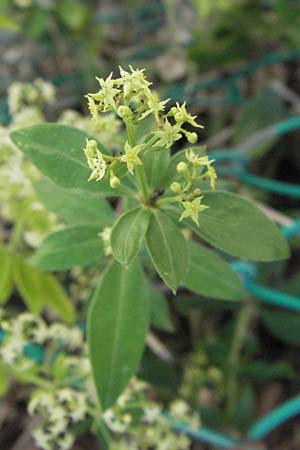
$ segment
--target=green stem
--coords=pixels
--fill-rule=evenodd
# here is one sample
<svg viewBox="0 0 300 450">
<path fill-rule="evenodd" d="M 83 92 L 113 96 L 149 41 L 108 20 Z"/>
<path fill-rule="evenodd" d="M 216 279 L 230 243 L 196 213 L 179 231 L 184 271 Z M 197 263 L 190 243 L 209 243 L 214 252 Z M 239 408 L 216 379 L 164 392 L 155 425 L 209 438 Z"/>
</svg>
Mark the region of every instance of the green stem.
<svg viewBox="0 0 300 450">
<path fill-rule="evenodd" d="M 143 166 L 136 166 L 136 172 L 139 182 L 140 187 L 142 191 L 143 196 L 145 201 L 147 202 L 149 197 L 149 194 L 147 181 L 145 171 Z"/>
<path fill-rule="evenodd" d="M 111 436 L 102 417 L 103 413 L 102 408 L 99 402 L 97 402 L 96 405 L 96 411 L 90 415 L 94 415 L 95 412 L 96 414 L 95 426 L 94 430 L 97 434 L 97 429 L 100 434 L 101 444 L 103 444 L 107 450 L 111 449 L 110 448 L 111 440 Z"/>
<path fill-rule="evenodd" d="M 126 122 L 126 126 L 128 141 L 130 146 L 133 147 L 136 145 L 136 142 L 134 130 L 133 126 L 131 122 Z"/>
<path fill-rule="evenodd" d="M 149 197 L 149 193 L 147 181 L 145 171 L 143 166 L 136 166 L 136 173 L 138 180 L 139 188 L 140 186 L 143 196 L 144 200 L 147 202 Z M 135 134 L 133 128 L 132 123 L 126 122 L 126 127 L 129 145 L 133 148 L 136 144 Z"/>
<path fill-rule="evenodd" d="M 228 380 L 226 388 L 227 394 L 227 415 L 230 419 L 233 416 L 237 402 L 238 392 L 237 373 L 239 368 L 240 358 L 245 339 L 247 336 L 254 314 L 254 307 L 253 303 L 250 299 L 249 301 L 245 301 L 245 304 L 241 308 L 238 315 L 235 331 L 233 337 L 231 349 L 228 357 L 227 368 L 227 378 Z"/>
<path fill-rule="evenodd" d="M 179 201 L 179 199 L 176 195 L 176 197 L 172 196 L 174 197 L 166 197 L 161 199 L 157 201 L 157 205 L 159 206 L 164 204 L 175 203 Z"/>
<path fill-rule="evenodd" d="M 144 156 L 150 148 L 154 146 L 157 141 L 160 139 L 155 136 L 151 136 L 153 137 L 149 139 L 149 141 L 144 144 L 144 147 L 141 153 Z M 156 150 L 159 151 L 161 150 Z"/>
<path fill-rule="evenodd" d="M 99 430 L 101 435 L 101 437 L 106 448 L 106 449 L 110 449 L 111 439 L 111 437 L 107 429 L 105 424 L 102 419 L 100 419 L 98 425 Z"/>
</svg>

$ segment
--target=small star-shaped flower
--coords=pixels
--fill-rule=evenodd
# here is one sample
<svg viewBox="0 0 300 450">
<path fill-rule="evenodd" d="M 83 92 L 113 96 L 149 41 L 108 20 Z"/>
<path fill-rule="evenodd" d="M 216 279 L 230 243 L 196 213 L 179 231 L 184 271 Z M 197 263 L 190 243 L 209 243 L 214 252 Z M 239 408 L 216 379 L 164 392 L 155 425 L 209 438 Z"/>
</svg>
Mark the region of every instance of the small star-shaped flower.
<svg viewBox="0 0 300 450">
<path fill-rule="evenodd" d="M 168 99 L 163 101 L 159 101 L 159 97 L 154 93 L 152 93 L 149 89 L 146 93 L 147 103 L 149 109 L 143 113 L 139 119 L 140 120 L 142 120 L 151 114 L 153 114 L 157 122 L 159 122 L 159 113 L 163 111 L 164 111 L 166 103 L 170 100 Z"/>
<path fill-rule="evenodd" d="M 206 177 L 210 179 L 210 185 L 212 190 L 214 190 L 216 185 L 217 175 L 216 171 L 215 171 L 214 167 L 211 166 L 211 163 L 214 161 L 209 161 L 209 163 L 207 166 L 207 171 L 205 175 Z"/>
<path fill-rule="evenodd" d="M 182 214 L 179 220 L 180 221 L 181 221 L 186 218 L 191 217 L 192 221 L 193 220 L 198 226 L 199 224 L 198 216 L 200 212 L 208 208 L 208 206 L 204 205 L 201 204 L 201 199 L 202 201 L 203 196 L 200 196 L 193 200 L 192 202 L 188 201 L 186 202 L 182 202 L 182 205 L 185 209 Z"/>
<path fill-rule="evenodd" d="M 132 148 L 126 140 L 125 147 L 125 153 L 126 154 L 121 157 L 121 161 L 126 163 L 127 164 L 127 168 L 130 173 L 133 174 L 134 167 L 138 165 L 143 165 L 142 161 L 141 160 L 138 156 L 143 147 L 143 145 L 137 145 L 133 147 Z"/>
<path fill-rule="evenodd" d="M 92 172 L 88 180 L 89 181 L 94 179 L 97 181 L 99 181 L 104 178 L 106 171 L 106 163 L 101 152 L 98 150 L 97 149 L 97 154 L 93 161 L 94 165 L 94 167 L 92 170 Z"/>
<path fill-rule="evenodd" d="M 180 132 L 180 127 L 178 124 L 172 125 L 171 126 L 170 122 L 166 119 L 162 129 L 154 132 L 154 135 L 160 139 L 155 144 L 155 147 L 156 146 L 168 148 L 172 146 L 175 141 L 179 140 L 182 136 Z"/>
<path fill-rule="evenodd" d="M 135 69 L 131 66 L 129 66 L 131 73 L 126 71 L 120 66 L 119 68 L 120 72 L 121 78 L 117 79 L 116 81 L 118 85 L 122 85 L 123 87 L 124 99 L 131 95 L 139 94 L 142 91 L 148 91 L 149 86 L 153 83 L 147 81 L 144 73 L 145 69 L 139 70 L 141 69 Z"/>
<path fill-rule="evenodd" d="M 95 120 L 96 120 L 98 115 L 99 107 L 95 102 L 94 98 L 91 95 L 93 94 L 89 94 L 85 96 L 87 98 L 88 102 L 88 108 L 92 116 L 92 119 Z"/>
<path fill-rule="evenodd" d="M 185 153 L 186 157 L 193 165 L 198 166 L 207 166 L 215 161 L 216 160 L 209 160 L 208 156 L 207 155 L 203 155 L 203 151 L 201 155 L 202 156 L 197 155 L 194 151 L 193 149 L 187 149 Z"/>
<path fill-rule="evenodd" d="M 115 96 L 121 91 L 115 87 L 116 80 L 112 79 L 113 72 L 105 79 L 96 77 L 96 78 L 100 85 L 100 90 L 96 93 L 92 94 L 88 94 L 88 96 L 94 98 L 92 99 L 101 103 L 98 106 L 98 112 L 100 108 L 104 112 L 115 110 L 117 106 L 116 105 Z"/>
<path fill-rule="evenodd" d="M 93 140 L 88 140 L 87 138 L 86 142 L 86 146 L 84 150 L 87 160 L 89 166 L 92 171 L 88 181 L 93 180 L 91 179 L 96 179 L 96 181 L 100 181 L 105 175 L 106 171 L 106 163 L 104 159 L 102 154 L 97 147 L 97 142 Z"/>
<path fill-rule="evenodd" d="M 172 113 L 175 119 L 175 121 L 181 124 L 186 123 L 188 123 L 194 127 L 199 128 L 205 128 L 201 125 L 199 124 L 194 120 L 198 117 L 197 116 L 193 116 L 187 112 L 186 107 L 186 102 L 185 102 L 180 106 L 178 102 L 177 102 L 175 107 L 172 108 Z"/>
</svg>

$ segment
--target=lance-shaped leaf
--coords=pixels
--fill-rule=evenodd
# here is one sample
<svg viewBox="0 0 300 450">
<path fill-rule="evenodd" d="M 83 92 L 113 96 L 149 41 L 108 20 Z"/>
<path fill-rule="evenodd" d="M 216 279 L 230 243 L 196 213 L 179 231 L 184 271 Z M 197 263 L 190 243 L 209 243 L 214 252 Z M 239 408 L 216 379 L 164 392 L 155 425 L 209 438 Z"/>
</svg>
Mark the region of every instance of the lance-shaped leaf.
<svg viewBox="0 0 300 450">
<path fill-rule="evenodd" d="M 157 210 L 151 216 L 146 236 L 146 241 L 148 252 L 155 268 L 159 275 L 168 287 L 175 293 L 178 286 L 182 280 L 189 266 L 189 253 L 186 240 L 180 230 L 172 220 L 162 212 Z"/>
<path fill-rule="evenodd" d="M 110 195 L 116 195 L 116 192 L 112 192 L 108 182 L 104 179 L 100 184 L 94 181 L 88 182 L 90 171 L 83 150 L 86 144 L 86 138 L 91 138 L 87 134 L 80 130 L 67 125 L 51 124 L 42 124 L 14 131 L 10 135 L 12 140 L 17 146 L 36 166 L 45 176 L 49 178 L 55 183 L 67 189 L 73 189 L 77 192 L 86 191 L 91 193 Z M 99 149 L 106 154 L 106 149 L 98 143 Z"/>
<path fill-rule="evenodd" d="M 247 294 L 239 277 L 231 268 L 228 263 L 213 251 L 197 244 L 192 242 L 189 243 L 191 258 L 191 260 L 189 268 L 183 280 L 182 285 L 196 293 L 207 297 L 224 300 L 244 300 Z"/>
<path fill-rule="evenodd" d="M 29 265 L 20 257 L 16 257 L 14 261 L 14 279 L 17 287 L 26 305 L 32 312 L 36 314 L 40 313 L 43 307 L 48 307 L 58 314 L 58 316 L 67 322 L 73 322 L 75 319 L 75 311 L 67 296 L 63 289 L 54 276 L 45 273 L 36 268 Z"/>
<path fill-rule="evenodd" d="M 143 207 L 138 207 L 127 212 L 120 217 L 115 224 L 112 230 L 111 237 L 111 244 L 113 255 L 120 263 L 126 267 L 132 262 L 137 255 L 140 249 L 146 233 L 149 224 L 150 210 Z"/>
<path fill-rule="evenodd" d="M 232 255 L 245 259 L 261 261 L 270 261 L 284 259 L 289 256 L 289 250 L 287 242 L 284 238 L 275 224 L 262 212 L 252 203 L 240 196 L 231 193 L 220 191 L 213 192 L 204 192 L 204 196 L 203 203 L 210 207 L 199 214 L 199 226 L 190 220 L 186 222 L 197 234 L 214 246 Z"/>
<path fill-rule="evenodd" d="M 118 262 L 113 261 L 103 274 L 93 297 L 88 316 L 88 341 L 93 374 L 96 388 L 102 408 L 106 409 L 113 405 L 136 371 L 142 355 L 149 324 L 149 303 L 142 270 L 137 261 L 132 263 L 128 270 L 124 269 Z"/>
<path fill-rule="evenodd" d="M 30 259 L 30 264 L 38 267 L 43 270 L 52 271 L 69 269 L 75 266 L 86 266 L 97 263 L 103 255 L 103 247 L 101 238 L 99 235 L 100 228 L 95 225 L 75 225 L 55 232 L 48 236 L 42 243 L 34 255 Z"/>
<path fill-rule="evenodd" d="M 71 225 L 88 223 L 91 224 L 97 224 L 102 227 L 110 225 L 114 219 L 113 209 L 104 197 L 100 195 L 89 195 L 89 193 L 85 191 L 78 193 L 71 190 L 65 189 L 57 185 L 48 179 L 42 179 L 35 183 L 35 190 L 39 199 L 45 206 L 48 210 L 54 213 L 67 224 Z"/>
</svg>

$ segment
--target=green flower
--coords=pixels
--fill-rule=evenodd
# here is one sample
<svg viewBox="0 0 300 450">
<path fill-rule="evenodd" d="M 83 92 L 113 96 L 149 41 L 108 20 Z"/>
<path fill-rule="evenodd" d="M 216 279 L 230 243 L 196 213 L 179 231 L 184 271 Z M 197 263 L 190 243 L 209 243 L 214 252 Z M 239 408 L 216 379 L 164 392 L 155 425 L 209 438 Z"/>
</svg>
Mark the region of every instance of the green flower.
<svg viewBox="0 0 300 450">
<path fill-rule="evenodd" d="M 92 119 L 95 120 L 97 119 L 99 108 L 98 104 L 97 106 L 96 104 L 93 97 L 92 98 L 92 94 L 89 94 L 85 96 L 87 98 L 88 102 L 88 108 L 92 116 Z"/>
<path fill-rule="evenodd" d="M 207 166 L 207 171 L 204 175 L 204 177 L 209 179 L 210 181 L 210 185 L 212 190 L 214 190 L 216 185 L 217 175 L 216 171 L 215 170 L 211 165 L 211 164 L 214 160 L 210 161 L 209 160 L 209 164 Z"/>
<path fill-rule="evenodd" d="M 212 166 L 212 165 L 215 161 L 213 158 L 211 161 L 207 155 L 203 156 L 198 156 L 192 149 L 188 149 L 185 154 L 186 154 L 186 158 L 195 166 L 200 167 L 206 167 L 207 171 L 202 177 L 204 179 L 209 179 L 211 188 L 214 190 L 216 185 L 217 174 L 215 170 Z"/>
<path fill-rule="evenodd" d="M 159 113 L 163 111 L 164 111 L 166 103 L 171 99 L 162 100 L 164 101 L 159 101 L 159 97 L 154 93 L 149 90 L 146 91 L 147 104 L 149 109 L 144 112 L 138 120 L 142 120 L 151 114 L 153 114 L 157 122 L 159 122 Z"/>
<path fill-rule="evenodd" d="M 141 69 L 134 69 L 131 65 L 129 66 L 131 73 L 126 71 L 120 66 L 119 67 L 121 78 L 117 79 L 116 82 L 118 85 L 122 85 L 123 87 L 124 99 L 130 96 L 134 96 L 140 93 L 140 91 L 145 91 L 145 96 L 148 91 L 150 92 L 149 87 L 152 83 L 147 81 L 144 73 L 145 69 L 139 70 Z"/>
<path fill-rule="evenodd" d="M 194 127 L 199 128 L 205 128 L 201 125 L 199 124 L 194 120 L 198 117 L 196 116 L 192 116 L 187 112 L 186 107 L 186 103 L 185 101 L 181 107 L 177 101 L 176 106 L 176 107 L 171 108 L 171 111 L 170 111 L 174 118 L 176 122 L 180 124 L 181 125 L 184 123 L 188 123 Z"/>
<path fill-rule="evenodd" d="M 138 165 L 143 165 L 142 161 L 141 160 L 138 156 L 143 147 L 143 145 L 137 145 L 133 147 L 132 148 L 126 140 L 125 147 L 125 155 L 122 156 L 121 159 L 122 162 L 126 162 L 128 171 L 132 174 L 133 174 L 134 167 Z"/>
<path fill-rule="evenodd" d="M 114 87 L 116 82 L 112 77 L 113 73 L 110 74 L 105 81 L 102 77 L 101 79 L 97 77 L 96 78 L 100 85 L 100 89 L 97 93 L 91 94 L 87 94 L 90 96 L 96 101 L 100 102 L 100 105 L 98 105 L 98 111 L 100 108 L 104 112 L 111 111 L 111 110 L 115 111 L 117 107 L 115 98 L 117 94 L 121 92 L 120 90 Z"/>
<path fill-rule="evenodd" d="M 166 119 L 162 129 L 159 130 L 154 132 L 154 135 L 160 140 L 155 143 L 155 146 L 163 147 L 168 148 L 172 146 L 175 141 L 179 140 L 182 136 L 180 132 L 180 128 L 179 124 L 171 125 L 167 118 Z"/>
<path fill-rule="evenodd" d="M 197 155 L 194 151 L 193 149 L 187 149 L 185 153 L 187 160 L 191 162 L 194 166 L 206 166 L 210 163 L 214 162 L 214 160 L 209 161 L 209 159 L 207 155 L 201 156 Z"/>
<path fill-rule="evenodd" d="M 88 181 L 93 180 L 91 179 L 96 179 L 96 181 L 100 181 L 105 175 L 106 171 L 106 163 L 104 159 L 102 154 L 97 147 L 97 142 L 93 140 L 88 140 L 87 138 L 86 142 L 86 146 L 84 150 L 87 160 L 89 166 L 92 171 Z"/>
<path fill-rule="evenodd" d="M 191 217 L 194 222 L 198 225 L 199 225 L 198 216 L 200 212 L 208 208 L 208 206 L 204 205 L 201 204 L 201 199 L 202 201 L 203 196 L 199 197 L 198 197 L 191 202 L 189 201 L 180 203 L 182 204 L 182 205 L 185 209 L 182 214 L 179 220 L 180 221 L 181 221 L 186 218 Z"/>
</svg>

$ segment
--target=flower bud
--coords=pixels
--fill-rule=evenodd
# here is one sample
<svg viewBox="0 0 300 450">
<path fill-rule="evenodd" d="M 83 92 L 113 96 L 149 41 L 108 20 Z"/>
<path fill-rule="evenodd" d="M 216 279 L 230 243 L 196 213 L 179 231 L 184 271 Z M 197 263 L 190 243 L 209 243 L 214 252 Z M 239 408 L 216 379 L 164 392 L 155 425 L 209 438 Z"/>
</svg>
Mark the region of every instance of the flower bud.
<svg viewBox="0 0 300 450">
<path fill-rule="evenodd" d="M 188 171 L 188 167 L 186 163 L 184 162 L 180 162 L 178 163 L 176 168 L 178 173 L 186 173 Z"/>
<path fill-rule="evenodd" d="M 173 182 L 170 186 L 170 188 L 175 194 L 179 194 L 180 193 L 182 189 L 180 183 L 176 182 Z"/>
<path fill-rule="evenodd" d="M 196 143 L 198 139 L 198 135 L 194 132 L 188 133 L 190 132 L 186 133 L 186 136 L 189 143 L 194 144 Z"/>
<path fill-rule="evenodd" d="M 133 112 L 132 111 L 128 106 L 123 105 L 119 106 L 119 107 L 117 111 L 117 115 L 118 113 L 119 117 L 125 121 L 131 120 L 133 116 Z"/>
<path fill-rule="evenodd" d="M 194 189 L 193 194 L 195 197 L 199 196 L 201 194 L 201 190 L 199 188 L 195 188 L 197 189 Z"/>
<path fill-rule="evenodd" d="M 113 174 L 110 178 L 110 184 L 111 188 L 115 189 L 119 187 L 120 185 L 120 179 L 114 175 Z"/>
</svg>

